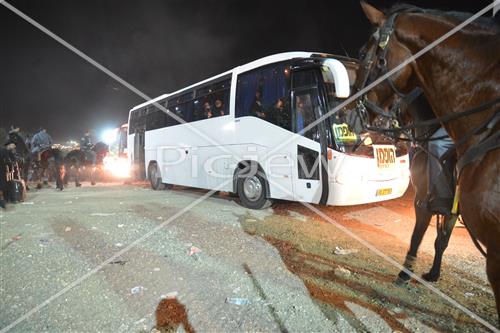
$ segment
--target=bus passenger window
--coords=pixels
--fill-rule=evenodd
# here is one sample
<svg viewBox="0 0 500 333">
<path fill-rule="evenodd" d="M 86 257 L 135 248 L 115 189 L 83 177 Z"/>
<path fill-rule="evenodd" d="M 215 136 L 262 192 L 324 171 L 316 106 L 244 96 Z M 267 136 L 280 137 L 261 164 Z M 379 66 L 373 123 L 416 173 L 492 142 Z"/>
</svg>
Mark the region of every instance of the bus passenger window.
<svg viewBox="0 0 500 333">
<path fill-rule="evenodd" d="M 236 103 L 236 117 L 252 116 L 262 119 L 287 130 L 291 130 L 291 121 L 289 103 L 289 68 L 283 64 L 273 64 L 273 65 L 261 68 L 239 75 L 237 84 Z"/>
</svg>

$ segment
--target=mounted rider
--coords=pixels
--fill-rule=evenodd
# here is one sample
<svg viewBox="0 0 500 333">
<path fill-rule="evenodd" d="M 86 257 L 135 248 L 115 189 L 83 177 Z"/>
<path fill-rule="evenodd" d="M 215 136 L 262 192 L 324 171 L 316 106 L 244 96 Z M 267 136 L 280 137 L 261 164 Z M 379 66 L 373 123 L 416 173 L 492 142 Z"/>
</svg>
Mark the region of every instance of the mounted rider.
<svg viewBox="0 0 500 333">
<path fill-rule="evenodd" d="M 45 128 L 41 127 L 40 127 L 39 131 L 35 134 L 33 136 L 30 143 L 31 145 L 31 152 L 37 162 L 40 162 L 41 158 L 41 154 L 45 151 L 51 148 L 53 142 L 51 136 L 47 133 Z"/>
<path fill-rule="evenodd" d="M 84 154 L 86 160 L 91 163 L 94 168 L 96 164 L 96 154 L 93 150 L 94 145 L 91 136 L 90 130 L 87 130 L 84 135 L 80 140 L 80 149 Z"/>
</svg>

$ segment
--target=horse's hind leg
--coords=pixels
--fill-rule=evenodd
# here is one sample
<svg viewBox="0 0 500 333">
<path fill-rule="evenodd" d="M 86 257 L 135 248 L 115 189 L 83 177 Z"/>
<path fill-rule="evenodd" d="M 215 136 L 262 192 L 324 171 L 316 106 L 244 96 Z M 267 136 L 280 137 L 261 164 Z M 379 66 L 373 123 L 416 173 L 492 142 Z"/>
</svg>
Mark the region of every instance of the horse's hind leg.
<svg viewBox="0 0 500 333">
<path fill-rule="evenodd" d="M 487 251 L 487 273 L 488 279 L 491 285 L 495 295 L 497 311 L 498 315 L 499 325 L 500 328 L 500 251 L 500 246 L 488 246 Z"/>
<path fill-rule="evenodd" d="M 438 280 L 440 276 L 441 267 L 443 254 L 448 245 L 451 234 L 455 225 L 457 219 L 457 215 L 451 215 L 442 219 L 445 219 L 441 223 L 437 223 L 437 236 L 434 244 L 435 250 L 435 254 L 433 264 L 430 271 L 422 275 L 424 279 L 430 282 L 434 282 Z"/>
<path fill-rule="evenodd" d="M 74 178 L 75 176 L 75 186 L 77 187 L 81 187 L 81 183 L 79 182 L 80 168 L 79 166 L 76 166 L 75 171 Z"/>
<path fill-rule="evenodd" d="M 414 205 L 415 209 L 416 221 L 415 226 L 413 231 L 409 250 L 406 256 L 403 266 L 410 271 L 413 272 L 414 265 L 416 260 L 418 249 L 422 241 L 424 235 L 430 223 L 432 216 L 424 207 L 420 207 L 417 199 L 415 199 Z M 398 275 L 396 282 L 398 284 L 404 284 L 412 278 L 405 271 L 401 271 Z"/>
</svg>

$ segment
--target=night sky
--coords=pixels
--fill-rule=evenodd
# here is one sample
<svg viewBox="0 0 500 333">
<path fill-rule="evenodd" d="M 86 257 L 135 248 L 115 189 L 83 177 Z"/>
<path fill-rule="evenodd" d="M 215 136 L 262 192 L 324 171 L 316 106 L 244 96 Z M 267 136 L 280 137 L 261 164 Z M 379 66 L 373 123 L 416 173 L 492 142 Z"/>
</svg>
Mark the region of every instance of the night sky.
<svg viewBox="0 0 500 333">
<path fill-rule="evenodd" d="M 177 0 L 93 0 L 9 0 L 11 4 L 97 61 L 151 97 L 170 92 L 264 56 L 284 51 L 319 51 L 356 57 L 360 47 L 367 38 L 370 28 L 357 0 L 278 1 L 236 0 L 199 1 Z M 0 128 L 15 124 L 30 132 L 43 125 L 57 142 L 78 137 L 88 128 L 98 131 L 126 122 L 129 109 L 143 100 L 0 4 Z M 477 0 L 458 1 L 454 0 L 410 1 L 406 1 L 424 8 L 477 12 L 491 1 Z M 389 7 L 397 1 L 372 0 L 368 2 L 380 8 Z"/>
</svg>

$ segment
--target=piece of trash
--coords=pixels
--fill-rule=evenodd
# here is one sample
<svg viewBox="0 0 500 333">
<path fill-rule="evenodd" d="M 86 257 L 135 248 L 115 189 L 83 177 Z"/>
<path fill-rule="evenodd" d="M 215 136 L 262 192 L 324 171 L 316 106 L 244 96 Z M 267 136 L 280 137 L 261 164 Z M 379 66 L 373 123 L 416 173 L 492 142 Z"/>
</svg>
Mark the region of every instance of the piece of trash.
<svg viewBox="0 0 500 333">
<path fill-rule="evenodd" d="M 191 246 L 188 252 L 189 257 L 190 256 L 193 256 L 195 254 L 203 252 L 198 247 L 192 246 Z"/>
<path fill-rule="evenodd" d="M 152 270 L 155 271 L 160 271 L 160 268 L 158 267 L 156 267 Z"/>
<path fill-rule="evenodd" d="M 68 201 L 66 202 L 64 203 L 66 204 L 72 204 L 72 201 Z"/>
<path fill-rule="evenodd" d="M 164 218 L 160 216 L 156 218 L 159 220 L 162 220 Z"/>
<path fill-rule="evenodd" d="M 177 291 L 174 291 L 170 292 L 166 294 L 161 295 L 160 298 L 161 299 L 176 299 L 178 295 L 178 292 Z"/>
<path fill-rule="evenodd" d="M 347 269 L 340 266 L 338 266 L 334 271 L 335 275 L 346 277 L 349 277 L 351 275 L 351 271 L 350 271 Z"/>
<path fill-rule="evenodd" d="M 250 218 L 246 219 L 246 222 L 257 222 L 257 220 L 255 219 Z"/>
<path fill-rule="evenodd" d="M 359 250 L 357 249 L 344 249 L 340 247 L 336 246 L 338 247 L 335 247 L 334 254 L 339 255 L 346 255 L 353 254 L 359 252 Z"/>
<path fill-rule="evenodd" d="M 133 323 L 136 324 L 136 325 L 141 323 L 147 320 L 145 319 L 147 318 L 143 318 L 139 320 Z"/>
<path fill-rule="evenodd" d="M 383 224 L 379 224 L 375 223 L 375 226 L 385 226 Z"/>
<path fill-rule="evenodd" d="M 225 302 L 230 304 L 239 305 L 245 305 L 250 304 L 250 301 L 248 299 L 244 298 L 239 298 L 235 297 L 229 298 L 229 297 L 225 299 Z"/>
<path fill-rule="evenodd" d="M 467 291 L 464 295 L 466 296 L 464 297 L 471 297 L 475 296 L 475 294 L 468 292 Z"/>
<path fill-rule="evenodd" d="M 117 227 L 119 228 L 123 228 L 124 226 L 124 224 L 118 224 Z"/>
<path fill-rule="evenodd" d="M 128 262 L 124 260 L 115 260 L 117 261 L 113 261 L 108 264 L 115 264 L 122 265 L 122 266 L 126 264 Z"/>
<path fill-rule="evenodd" d="M 131 294 L 137 294 L 142 292 L 147 289 L 146 288 L 142 286 L 138 286 L 131 288 Z"/>
<path fill-rule="evenodd" d="M 401 222 L 401 219 L 397 219 L 395 220 L 393 221 L 395 222 Z"/>
<path fill-rule="evenodd" d="M 22 237 L 19 233 L 18 235 L 16 235 L 12 237 L 11 238 L 12 241 L 17 241 L 23 238 Z"/>
<path fill-rule="evenodd" d="M 35 203 L 33 202 L 22 202 L 23 205 L 32 205 Z"/>
<path fill-rule="evenodd" d="M 92 213 L 91 216 L 111 216 L 115 215 L 115 213 Z"/>
<path fill-rule="evenodd" d="M 68 226 L 68 227 L 65 228 L 65 232 L 68 232 L 72 230 L 72 228 Z"/>
<path fill-rule="evenodd" d="M 97 230 L 97 227 L 93 226 L 90 228 L 93 230 Z"/>
<path fill-rule="evenodd" d="M 115 246 L 117 247 L 121 247 L 124 245 L 121 243 L 116 243 Z"/>
</svg>

